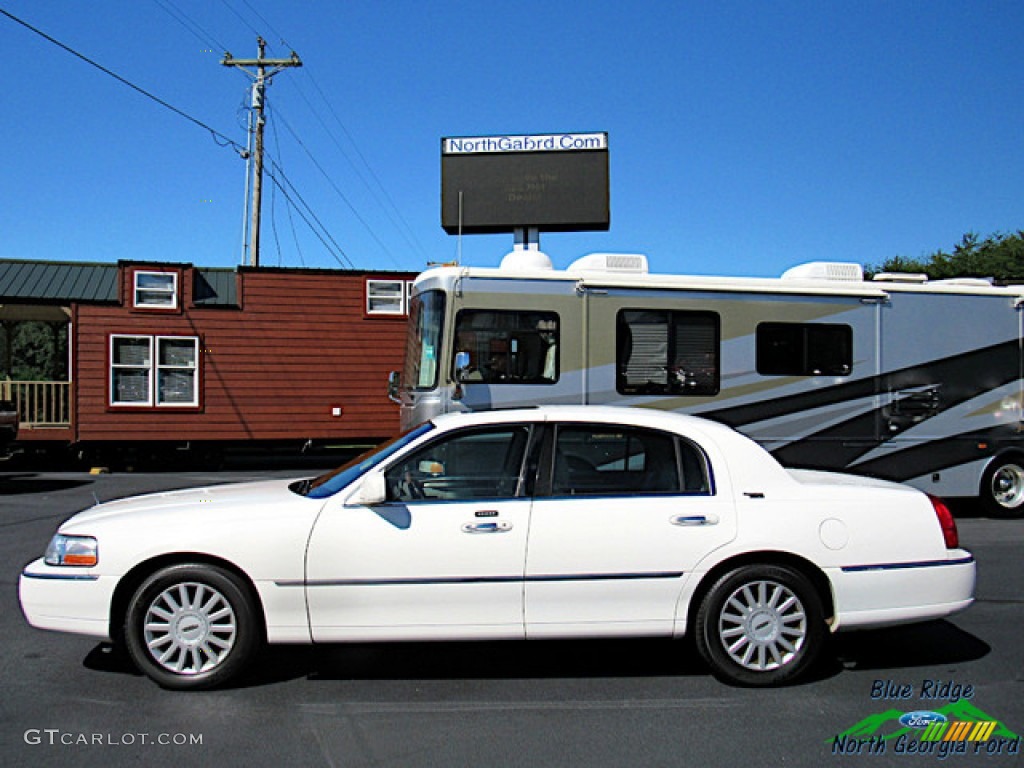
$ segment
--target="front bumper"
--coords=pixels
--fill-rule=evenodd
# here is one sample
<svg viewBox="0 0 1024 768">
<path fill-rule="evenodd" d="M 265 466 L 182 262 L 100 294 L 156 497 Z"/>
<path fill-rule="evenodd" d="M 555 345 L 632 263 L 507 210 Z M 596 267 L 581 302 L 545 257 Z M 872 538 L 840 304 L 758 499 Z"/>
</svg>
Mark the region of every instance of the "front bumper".
<svg viewBox="0 0 1024 768">
<path fill-rule="evenodd" d="M 109 614 L 115 579 L 103 576 L 92 569 L 48 566 L 41 558 L 25 566 L 19 581 L 19 597 L 22 611 L 29 624 L 36 628 L 74 633 L 109 639 Z"/>
</svg>

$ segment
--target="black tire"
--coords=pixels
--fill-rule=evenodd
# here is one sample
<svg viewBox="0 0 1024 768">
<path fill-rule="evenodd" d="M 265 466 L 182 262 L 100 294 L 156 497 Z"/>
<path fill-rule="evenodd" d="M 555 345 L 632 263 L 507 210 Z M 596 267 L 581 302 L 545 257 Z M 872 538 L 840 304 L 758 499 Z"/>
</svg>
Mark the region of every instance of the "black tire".
<svg viewBox="0 0 1024 768">
<path fill-rule="evenodd" d="M 1010 455 L 994 459 L 983 474 L 979 495 L 987 513 L 991 516 L 1005 518 L 1019 518 L 1024 516 L 1024 456 Z"/>
<path fill-rule="evenodd" d="M 200 690 L 222 685 L 233 678 L 248 664 L 258 649 L 262 639 L 257 610 L 246 584 L 230 571 L 206 564 L 187 563 L 166 567 L 154 573 L 141 584 L 132 597 L 125 616 L 124 634 L 126 646 L 133 661 L 141 671 L 163 687 L 178 690 Z"/>
<path fill-rule="evenodd" d="M 774 565 L 751 565 L 737 568 L 719 578 L 705 595 L 696 617 L 696 646 L 716 677 L 730 683 L 752 687 L 775 686 L 795 680 L 811 666 L 820 652 L 827 636 L 820 596 L 807 578 L 796 569 Z"/>
</svg>

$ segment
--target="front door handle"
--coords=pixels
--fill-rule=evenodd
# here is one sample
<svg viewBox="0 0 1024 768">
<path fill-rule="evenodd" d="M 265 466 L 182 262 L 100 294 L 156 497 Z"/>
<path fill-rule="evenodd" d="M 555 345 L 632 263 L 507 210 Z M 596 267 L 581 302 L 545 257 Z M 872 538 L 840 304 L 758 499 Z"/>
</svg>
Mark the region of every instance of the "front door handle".
<svg viewBox="0 0 1024 768">
<path fill-rule="evenodd" d="M 719 516 L 712 514 L 698 514 L 696 515 L 680 515 L 674 516 L 669 520 L 673 525 L 682 526 L 698 526 L 713 525 L 719 523 Z"/>
<path fill-rule="evenodd" d="M 512 523 L 505 521 L 489 521 L 485 522 L 475 522 L 467 523 L 462 526 L 462 532 L 473 534 L 496 533 L 503 533 L 512 529 Z"/>
</svg>

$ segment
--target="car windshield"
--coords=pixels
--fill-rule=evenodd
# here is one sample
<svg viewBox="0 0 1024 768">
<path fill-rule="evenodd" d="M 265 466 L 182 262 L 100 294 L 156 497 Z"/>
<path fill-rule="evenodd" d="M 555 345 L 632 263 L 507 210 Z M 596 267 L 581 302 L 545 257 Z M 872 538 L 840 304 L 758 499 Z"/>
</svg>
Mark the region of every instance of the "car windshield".
<svg viewBox="0 0 1024 768">
<path fill-rule="evenodd" d="M 291 486 L 293 491 L 311 498 L 328 498 L 348 485 L 364 473 L 424 434 L 434 428 L 433 424 L 427 422 L 416 427 L 391 440 L 356 457 L 338 468 L 318 477 L 305 480 Z"/>
</svg>

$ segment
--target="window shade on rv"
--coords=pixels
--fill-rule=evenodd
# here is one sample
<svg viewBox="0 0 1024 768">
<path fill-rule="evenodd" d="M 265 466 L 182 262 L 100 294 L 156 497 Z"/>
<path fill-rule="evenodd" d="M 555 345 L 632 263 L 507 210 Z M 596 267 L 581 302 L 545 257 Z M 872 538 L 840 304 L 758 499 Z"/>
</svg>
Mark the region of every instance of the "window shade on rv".
<svg viewBox="0 0 1024 768">
<path fill-rule="evenodd" d="M 622 394 L 664 394 L 705 396 L 717 394 L 719 387 L 719 317 L 716 313 L 703 312 L 641 310 L 626 309 L 619 312 L 617 324 L 617 391 Z"/>
</svg>

